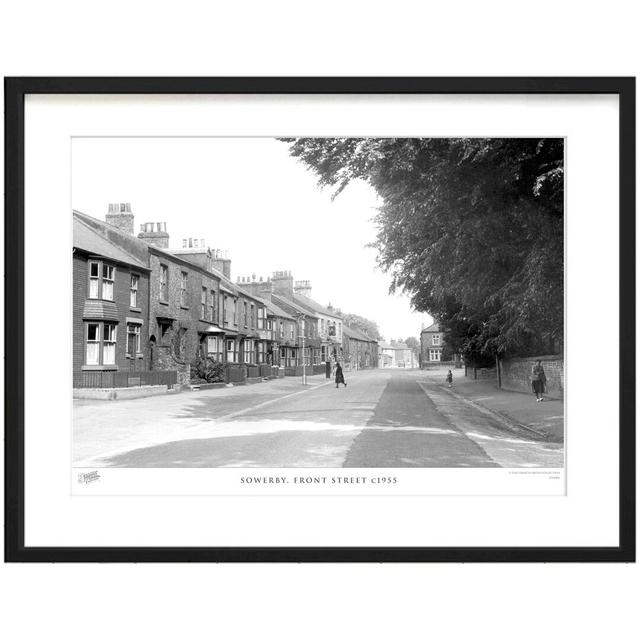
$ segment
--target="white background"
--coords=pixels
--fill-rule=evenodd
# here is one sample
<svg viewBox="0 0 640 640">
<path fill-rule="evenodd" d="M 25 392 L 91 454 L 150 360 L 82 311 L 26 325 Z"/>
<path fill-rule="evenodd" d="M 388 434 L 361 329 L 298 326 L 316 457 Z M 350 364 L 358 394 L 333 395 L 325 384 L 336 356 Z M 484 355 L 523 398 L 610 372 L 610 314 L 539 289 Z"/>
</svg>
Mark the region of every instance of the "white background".
<svg viewBox="0 0 640 640">
<path fill-rule="evenodd" d="M 637 566 L 400 565 L 396 566 L 73 566 L 2 566 L 2 629 L 12 637 L 122 638 L 137 637 L 388 637 L 595 638 L 630 636 L 638 625 L 636 607 L 640 575 Z M 4 75 L 494 75 L 631 75 L 638 74 L 637 21 L 627 2 L 591 3 L 436 3 L 326 3 L 303 10 L 301 3 L 241 3 L 236 10 L 202 3 L 112 3 L 91 8 L 85 3 L 23 3 L 3 12 L 2 69 Z M 606 309 L 593 312 L 606 318 Z"/>
</svg>

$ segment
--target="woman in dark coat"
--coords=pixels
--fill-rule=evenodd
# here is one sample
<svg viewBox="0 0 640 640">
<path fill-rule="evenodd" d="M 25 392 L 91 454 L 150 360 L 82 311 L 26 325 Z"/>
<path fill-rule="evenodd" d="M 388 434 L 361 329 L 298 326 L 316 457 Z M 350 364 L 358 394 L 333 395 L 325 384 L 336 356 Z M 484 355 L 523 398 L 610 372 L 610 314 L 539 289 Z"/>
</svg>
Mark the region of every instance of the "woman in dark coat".
<svg viewBox="0 0 640 640">
<path fill-rule="evenodd" d="M 546 390 L 546 376 L 540 360 L 538 359 L 532 369 L 532 391 L 535 393 L 537 402 L 541 402 L 544 400 L 543 395 Z"/>
<path fill-rule="evenodd" d="M 336 365 L 335 376 L 336 388 L 338 388 L 340 384 L 344 384 L 345 388 L 348 385 L 345 381 L 343 371 L 341 366 L 339 362 Z"/>
</svg>

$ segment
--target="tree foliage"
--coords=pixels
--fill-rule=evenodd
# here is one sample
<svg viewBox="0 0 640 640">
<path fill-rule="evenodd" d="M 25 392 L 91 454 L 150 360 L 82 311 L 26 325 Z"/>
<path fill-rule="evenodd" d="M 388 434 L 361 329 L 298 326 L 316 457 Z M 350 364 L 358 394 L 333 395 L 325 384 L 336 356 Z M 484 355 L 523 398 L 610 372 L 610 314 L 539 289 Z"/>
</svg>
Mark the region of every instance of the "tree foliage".
<svg viewBox="0 0 640 640">
<path fill-rule="evenodd" d="M 414 353 L 414 354 L 418 354 L 420 351 L 420 344 L 419 340 L 415 337 L 413 336 L 409 336 L 411 337 L 406 338 L 405 343 Z"/>
<path fill-rule="evenodd" d="M 350 327 L 361 331 L 374 340 L 380 340 L 381 338 L 380 332 L 377 323 L 359 315 L 350 313 L 342 314 L 343 323 Z"/>
<path fill-rule="evenodd" d="M 291 155 L 305 163 L 317 174 L 320 186 L 333 188 L 335 198 L 352 180 L 363 179 L 375 189 L 383 202 L 376 215 L 378 264 L 393 277 L 391 288 L 406 291 L 417 311 L 426 311 L 439 320 L 451 347 L 471 358 L 491 358 L 497 355 L 558 351 L 563 343 L 563 221 L 564 148 L 562 139 L 485 139 L 301 138 L 287 140 Z"/>
</svg>

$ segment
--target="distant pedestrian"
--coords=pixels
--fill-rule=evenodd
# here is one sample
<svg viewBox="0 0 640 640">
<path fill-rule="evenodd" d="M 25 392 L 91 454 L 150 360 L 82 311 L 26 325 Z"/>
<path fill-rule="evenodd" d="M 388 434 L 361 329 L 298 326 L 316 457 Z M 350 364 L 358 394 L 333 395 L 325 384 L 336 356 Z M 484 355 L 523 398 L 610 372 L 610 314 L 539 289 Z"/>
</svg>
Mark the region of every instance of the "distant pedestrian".
<svg viewBox="0 0 640 640">
<path fill-rule="evenodd" d="M 339 362 L 338 364 L 337 362 L 335 372 L 335 376 L 336 388 L 338 388 L 340 384 L 344 384 L 345 388 L 348 385 L 345 381 L 343 371 L 341 366 Z"/>
<path fill-rule="evenodd" d="M 453 379 L 452 372 L 453 371 L 449 370 L 448 371 L 446 378 L 446 382 L 448 383 L 448 387 L 451 388 Z"/>
<path fill-rule="evenodd" d="M 536 401 L 541 402 L 544 400 L 543 395 L 546 390 L 546 376 L 540 360 L 537 360 L 532 369 L 532 389 L 536 396 Z"/>
</svg>

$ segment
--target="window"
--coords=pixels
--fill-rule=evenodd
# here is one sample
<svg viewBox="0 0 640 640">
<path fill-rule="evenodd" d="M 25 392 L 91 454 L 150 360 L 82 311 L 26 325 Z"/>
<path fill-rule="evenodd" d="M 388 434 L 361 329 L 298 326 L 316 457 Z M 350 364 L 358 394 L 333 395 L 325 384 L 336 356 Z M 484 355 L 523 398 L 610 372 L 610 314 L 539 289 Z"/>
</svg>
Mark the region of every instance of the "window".
<svg viewBox="0 0 640 640">
<path fill-rule="evenodd" d="M 99 298 L 99 262 L 89 262 L 89 298 L 95 299 Z"/>
<path fill-rule="evenodd" d="M 320 321 L 321 325 L 321 332 L 324 333 L 325 333 L 325 319 L 321 319 Z"/>
<path fill-rule="evenodd" d="M 227 339 L 226 342 L 226 358 L 227 362 L 234 363 L 238 361 L 237 347 L 237 343 L 235 339 Z"/>
<path fill-rule="evenodd" d="M 253 340 L 245 339 L 243 345 L 243 352 L 244 350 L 243 359 L 244 363 L 248 364 L 254 362 L 254 345 Z"/>
<path fill-rule="evenodd" d="M 252 303 L 250 307 L 250 325 L 252 329 L 255 329 L 256 320 L 255 319 L 255 305 Z"/>
<path fill-rule="evenodd" d="M 207 356 L 212 358 L 221 363 L 223 359 L 223 340 L 221 337 L 213 336 L 207 336 Z"/>
<path fill-rule="evenodd" d="M 188 307 L 188 293 L 187 289 L 188 277 L 188 272 L 181 272 L 181 278 L 180 299 L 180 303 L 182 307 Z"/>
<path fill-rule="evenodd" d="M 106 300 L 113 300 L 114 274 L 114 267 L 110 265 L 103 264 L 102 274 L 103 278 L 102 287 L 102 298 Z"/>
<path fill-rule="evenodd" d="M 207 300 L 207 289 L 206 287 L 202 287 L 201 298 L 201 317 L 202 319 L 206 319 Z"/>
<path fill-rule="evenodd" d="M 168 266 L 160 264 L 160 300 L 168 303 Z"/>
<path fill-rule="evenodd" d="M 429 360 L 439 362 L 441 358 L 441 350 L 437 349 L 430 349 L 429 352 Z"/>
<path fill-rule="evenodd" d="M 218 321 L 221 327 L 226 323 L 226 296 L 223 296 L 223 294 L 219 294 L 219 301 L 218 312 L 219 316 Z"/>
<path fill-rule="evenodd" d="M 210 308 L 209 319 L 211 322 L 215 322 L 215 293 L 212 289 L 210 292 Z"/>
<path fill-rule="evenodd" d="M 107 323 L 103 324 L 103 365 L 111 364 L 115 364 L 116 329 L 116 325 Z"/>
<path fill-rule="evenodd" d="M 130 284 L 130 307 L 136 308 L 138 306 L 137 303 L 138 288 L 139 280 L 139 276 L 131 273 Z"/>
<path fill-rule="evenodd" d="M 99 365 L 99 351 L 100 347 L 99 328 L 99 323 L 88 323 L 87 326 L 86 365 Z"/>
<path fill-rule="evenodd" d="M 258 363 L 263 363 L 267 362 L 266 343 L 260 341 L 257 345 L 257 359 Z"/>
<path fill-rule="evenodd" d="M 237 319 L 237 299 L 234 299 L 233 302 L 233 324 L 236 325 L 238 324 Z"/>
<path fill-rule="evenodd" d="M 265 329 L 265 315 L 266 309 L 263 307 L 258 307 L 257 314 L 257 328 L 260 329 Z"/>
<path fill-rule="evenodd" d="M 247 328 L 248 326 L 248 306 L 246 301 L 244 301 L 243 304 L 244 323 L 244 327 Z"/>
<path fill-rule="evenodd" d="M 293 340 L 295 336 L 295 332 L 294 325 L 293 323 L 289 323 L 289 329 L 290 339 Z M 302 325 L 304 329 L 304 321 L 302 321 Z"/>
<path fill-rule="evenodd" d="M 140 339 L 141 337 L 141 326 L 137 324 L 129 323 L 127 326 L 127 354 L 133 357 L 137 354 L 141 353 Z"/>
<path fill-rule="evenodd" d="M 336 326 L 334 321 L 328 323 L 328 333 L 330 337 L 335 337 L 336 335 Z"/>
<path fill-rule="evenodd" d="M 282 338 L 284 337 L 284 322 L 281 320 L 279 323 L 279 337 Z"/>
<path fill-rule="evenodd" d="M 437 346 L 439 346 L 441 343 L 441 336 L 438 334 L 436 334 L 432 336 L 432 345 Z"/>
</svg>

